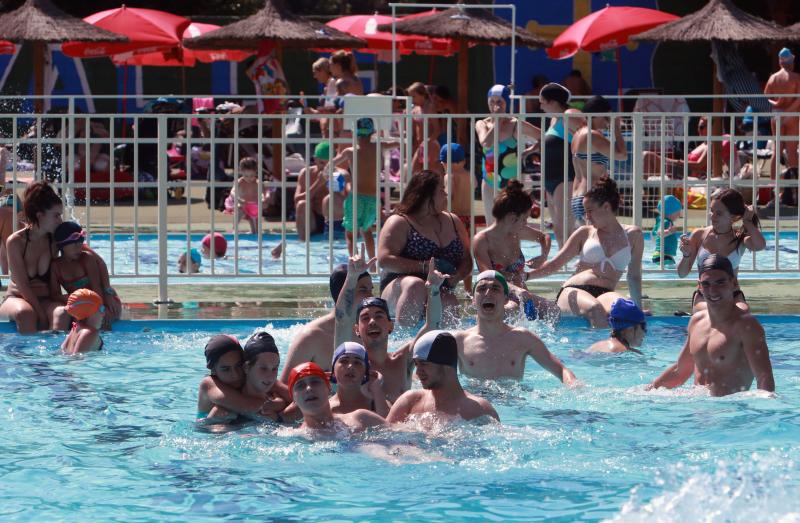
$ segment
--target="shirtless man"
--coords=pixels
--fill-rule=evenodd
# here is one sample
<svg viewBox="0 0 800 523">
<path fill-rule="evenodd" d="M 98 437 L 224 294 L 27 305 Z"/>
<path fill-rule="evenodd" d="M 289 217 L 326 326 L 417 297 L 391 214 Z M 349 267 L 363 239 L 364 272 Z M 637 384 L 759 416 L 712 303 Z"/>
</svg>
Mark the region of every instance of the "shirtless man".
<svg viewBox="0 0 800 523">
<path fill-rule="evenodd" d="M 351 431 L 363 431 L 370 427 L 385 425 L 385 420 L 380 416 L 366 409 L 360 409 L 344 414 L 334 414 L 331 410 L 329 399 L 331 389 L 327 374 L 316 363 L 308 362 L 292 368 L 288 381 L 288 387 L 290 396 L 303 414 L 303 422 L 300 429 L 328 432 L 336 432 L 343 429 L 347 429 Z"/>
<path fill-rule="evenodd" d="M 334 337 L 335 317 L 333 311 L 308 323 L 293 338 L 290 344 L 285 365 L 281 375 L 281 382 L 287 383 L 290 370 L 295 366 L 305 362 L 312 361 L 321 366 L 324 370 L 329 371 L 334 350 Z M 362 271 L 354 285 L 354 299 L 359 301 L 373 296 L 373 284 L 369 273 Z M 331 275 L 329 284 L 331 295 L 335 302 L 338 298 L 344 284 L 347 273 L 347 267 L 343 264 L 335 267 Z M 342 341 L 357 341 L 354 335 Z"/>
<path fill-rule="evenodd" d="M 349 260 L 346 279 L 335 308 L 335 341 L 336 347 L 348 340 L 353 331 L 366 349 L 369 356 L 370 368 L 382 374 L 384 379 L 384 390 L 389 401 L 393 402 L 410 388 L 413 367 L 412 350 L 414 341 L 429 330 L 438 327 L 441 317 L 441 298 L 437 299 L 433 306 L 429 306 L 426 315 L 426 322 L 413 341 L 405 344 L 399 350 L 388 353 L 389 336 L 394 328 L 386 301 L 380 298 L 367 298 L 360 301 L 356 301 L 356 276 L 374 268 L 375 258 L 365 261 L 363 243 L 360 255 L 352 256 Z M 426 285 L 429 295 L 439 295 L 441 285 L 448 276 L 435 271 L 433 260 L 431 260 Z M 437 318 L 436 323 L 432 323 L 432 318 Z"/>
<path fill-rule="evenodd" d="M 788 167 L 798 167 L 798 142 L 796 138 L 800 129 L 800 122 L 797 117 L 782 117 L 778 115 L 772 119 L 772 133 L 776 135 L 776 130 L 780 128 L 781 142 L 781 147 L 776 149 L 773 160 L 770 164 L 770 175 L 774 180 L 777 170 L 777 165 L 780 160 L 782 148 L 786 148 Z M 794 72 L 794 56 L 788 48 L 783 48 L 778 55 L 780 70 L 770 76 L 764 90 L 764 95 L 783 94 L 800 95 L 800 75 Z M 800 97 L 767 98 L 774 112 L 778 113 L 785 112 L 800 112 Z"/>
<path fill-rule="evenodd" d="M 542 341 L 532 332 L 524 328 L 510 326 L 504 323 L 505 305 L 509 298 L 508 284 L 502 274 L 493 270 L 487 270 L 477 276 L 473 296 L 473 303 L 477 310 L 477 326 L 463 331 L 457 331 L 453 334 L 458 343 L 458 353 L 461 373 L 471 377 L 481 379 L 513 378 L 519 380 L 523 378 L 526 357 L 530 356 L 541 366 L 569 387 L 578 384 L 577 377 L 556 357 L 550 353 Z"/>
<path fill-rule="evenodd" d="M 416 366 L 416 372 L 423 389 L 407 391 L 395 402 L 387 417 L 389 423 L 403 423 L 411 416 L 431 413 L 437 418 L 448 420 L 459 417 L 467 421 L 485 416 L 500 420 L 497 413 L 489 401 L 464 391 L 459 382 L 457 373 L 458 359 L 458 349 L 456 339 L 451 333 L 440 330 L 433 330 L 415 340 L 413 351 L 413 359 Z"/>
<path fill-rule="evenodd" d="M 758 389 L 774 392 L 775 386 L 764 330 L 756 318 L 736 305 L 734 292 L 739 286 L 729 259 L 712 253 L 699 268 L 698 290 L 705 298 L 708 309 L 699 311 L 692 316 L 688 326 L 687 338 L 676 363 L 671 366 L 652 383 L 651 387 L 677 388 L 693 374 L 696 385 L 707 386 L 712 396 L 722 396 L 748 390 L 755 378 Z"/>
<path fill-rule="evenodd" d="M 377 190 L 376 159 L 378 152 L 378 144 L 372 140 L 375 130 L 372 118 L 359 118 L 356 123 L 357 147 L 346 147 L 329 162 L 327 170 L 329 179 L 333 174 L 333 168 L 346 163 L 351 173 L 349 194 L 345 197 L 343 208 L 344 212 L 343 223 L 346 233 L 348 250 L 352 256 L 354 252 L 354 238 L 360 230 L 370 258 L 375 257 L 375 247 L 373 229 L 379 210 L 376 201 Z M 353 211 L 354 199 L 356 203 L 356 215 L 354 223 Z M 357 160 L 357 169 L 353 168 Z"/>
</svg>

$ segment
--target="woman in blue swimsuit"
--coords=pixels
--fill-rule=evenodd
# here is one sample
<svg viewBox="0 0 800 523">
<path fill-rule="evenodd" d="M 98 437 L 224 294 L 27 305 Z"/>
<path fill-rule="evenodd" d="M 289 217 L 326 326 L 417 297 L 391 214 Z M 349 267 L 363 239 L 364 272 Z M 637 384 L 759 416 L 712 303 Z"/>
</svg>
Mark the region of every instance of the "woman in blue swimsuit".
<svg viewBox="0 0 800 523">
<path fill-rule="evenodd" d="M 22 334 L 51 329 L 53 321 L 53 311 L 60 304 L 51 300 L 50 293 L 50 265 L 57 252 L 52 236 L 57 226 L 61 223 L 63 208 L 61 199 L 47 182 L 35 182 L 28 186 L 23 196 L 23 210 L 28 226 L 10 235 L 6 243 L 10 273 L 10 280 L 6 296 L 0 308 L 0 315 L 5 315 L 16 323 L 18 331 Z"/>
<path fill-rule="evenodd" d="M 434 258 L 438 271 L 450 275 L 443 286 L 442 299 L 443 306 L 451 309 L 458 304 L 451 290 L 472 271 L 472 259 L 469 248 L 470 240 L 466 229 L 456 215 L 446 212 L 447 196 L 441 175 L 427 170 L 414 175 L 408 185 L 395 214 L 388 219 L 381 231 L 378 243 L 378 260 L 383 272 L 381 280 L 381 297 L 388 302 L 390 308 L 396 317 L 395 321 L 398 326 L 405 327 L 416 325 L 422 316 L 427 299 L 425 284 L 429 261 Z"/>
<path fill-rule="evenodd" d="M 622 296 L 615 291 L 623 272 L 627 272 L 627 282 L 631 298 L 641 309 L 641 262 L 644 242 L 641 229 L 637 226 L 620 224 L 616 215 L 620 199 L 615 182 L 606 176 L 596 180 L 593 186 L 586 194 L 583 201 L 587 225 L 578 228 L 569 238 L 555 256 L 541 267 L 528 273 L 528 278 L 540 278 L 554 273 L 563 267 L 575 256 L 580 256 L 574 272 L 562 286 L 555 298 L 562 312 L 584 317 L 596 328 L 608 328 L 608 315 L 614 301 Z"/>
</svg>

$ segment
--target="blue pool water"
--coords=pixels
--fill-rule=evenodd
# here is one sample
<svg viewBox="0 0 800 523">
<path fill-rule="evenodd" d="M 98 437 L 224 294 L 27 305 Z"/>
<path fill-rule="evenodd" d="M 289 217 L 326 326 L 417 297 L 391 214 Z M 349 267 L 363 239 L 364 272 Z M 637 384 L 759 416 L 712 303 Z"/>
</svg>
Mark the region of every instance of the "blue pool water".
<svg viewBox="0 0 800 523">
<path fill-rule="evenodd" d="M 156 275 L 158 271 L 158 249 L 157 236 L 153 234 L 140 234 L 138 244 L 134 244 L 133 235 L 115 235 L 113 256 L 111 250 L 111 243 L 108 235 L 92 234 L 91 245 L 111 266 L 113 258 L 114 272 L 121 275 L 131 275 L 136 273 L 138 260 L 138 275 Z M 305 243 L 298 242 L 295 235 L 287 235 L 285 275 L 304 275 L 308 270 L 313 274 L 329 274 L 329 266 L 347 262 L 346 244 L 343 239 L 334 240 L 333 249 L 328 248 L 327 236 L 318 235 L 309 242 L 307 252 Z M 261 250 L 256 235 L 240 234 L 239 238 L 238 273 L 251 276 L 260 272 L 267 278 L 285 273 L 283 260 L 273 260 L 269 251 L 280 243 L 280 235 L 268 234 L 263 236 Z M 775 271 L 776 251 L 778 255 L 778 271 L 798 271 L 800 267 L 800 258 L 797 233 L 781 233 L 776 249 L 775 233 L 764 233 L 768 243 L 766 250 L 756 253 L 755 266 L 758 271 Z M 651 262 L 654 242 L 646 232 L 643 266 L 646 279 L 674 279 L 675 271 L 656 272 L 660 265 Z M 178 275 L 177 258 L 186 250 L 187 242 L 185 235 L 170 235 L 168 241 L 168 258 L 170 265 L 170 274 Z M 237 267 L 235 261 L 233 235 L 228 235 L 228 257 L 215 261 L 214 274 L 235 274 Z M 741 261 L 742 278 L 775 277 L 774 273 L 747 274 L 752 268 L 752 254 L 748 252 Z M 522 247 L 527 258 L 540 254 L 539 245 L 525 242 Z M 190 242 L 193 247 L 199 248 L 203 235 L 191 235 Z M 201 273 L 211 275 L 210 260 L 203 260 Z M 563 280 L 563 275 L 553 275 L 550 279 Z M 782 276 L 795 277 L 794 273 L 786 273 Z M 556 252 L 555 248 L 550 253 L 551 258 Z"/>
<path fill-rule="evenodd" d="M 532 326 L 587 386 L 570 391 L 529 361 L 523 382 L 483 382 L 461 379 L 466 388 L 492 400 L 504 424 L 487 426 L 464 424 L 443 427 L 431 434 L 377 432 L 344 441 L 310 442 L 272 424 L 250 425 L 228 433 L 212 433 L 193 424 L 197 384 L 205 372 L 202 348 L 209 335 L 227 331 L 242 338 L 266 323 L 284 353 L 299 325 L 290 322 L 120 322 L 118 330 L 104 335 L 107 351 L 70 359 L 57 353 L 61 336 L 0 334 L 0 423 L 0 518 L 4 521 L 198 521 L 228 519 L 295 521 L 407 520 L 416 521 L 504 520 L 727 521 L 797 521 L 800 517 L 800 410 L 800 325 L 796 316 L 763 317 L 779 392 L 774 399 L 753 391 L 717 399 L 689 386 L 673 391 L 644 391 L 644 386 L 672 362 L 682 343 L 687 319 L 660 317 L 652 320 L 644 348 L 645 355 L 591 356 L 580 350 L 605 335 L 570 319 L 556 329 Z M 388 447 L 407 449 L 390 455 Z"/>
</svg>

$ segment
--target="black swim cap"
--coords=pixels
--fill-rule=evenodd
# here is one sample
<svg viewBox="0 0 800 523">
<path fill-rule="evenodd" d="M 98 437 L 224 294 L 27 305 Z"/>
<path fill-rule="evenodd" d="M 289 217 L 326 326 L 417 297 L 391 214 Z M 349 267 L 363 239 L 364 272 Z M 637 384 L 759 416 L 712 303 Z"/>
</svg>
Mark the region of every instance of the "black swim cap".
<svg viewBox="0 0 800 523">
<path fill-rule="evenodd" d="M 390 314 L 388 304 L 384 299 L 376 297 L 371 297 L 362 300 L 357 309 L 357 316 L 364 309 L 368 307 L 377 307 L 384 311 L 390 319 Z"/>
<path fill-rule="evenodd" d="M 243 350 L 240 344 L 236 338 L 230 335 L 221 334 L 212 337 L 206 345 L 204 351 L 207 363 L 207 368 L 211 370 L 225 353 L 234 351 L 243 352 Z"/>
<path fill-rule="evenodd" d="M 716 254 L 711 254 L 706 257 L 700 265 L 698 271 L 698 278 L 706 272 L 710 270 L 720 270 L 728 274 L 731 278 L 735 278 L 735 272 L 729 259 L 724 256 Z"/>
<path fill-rule="evenodd" d="M 347 274 L 347 264 L 341 264 L 334 267 L 329 280 L 329 287 L 332 298 L 336 302 L 344 284 Z M 370 276 L 368 272 L 365 271 L 357 278 L 360 279 L 366 276 Z"/>
<path fill-rule="evenodd" d="M 424 360 L 428 362 L 452 367 L 457 369 L 458 357 L 457 343 L 455 338 L 451 333 L 441 330 L 434 330 L 428 332 L 418 339 L 414 345 L 413 352 L 413 358 Z"/>
<path fill-rule="evenodd" d="M 270 353 L 279 354 L 274 338 L 267 331 L 258 331 L 251 336 L 244 345 L 244 356 L 246 361 L 253 361 L 262 353 L 268 352 Z"/>
</svg>

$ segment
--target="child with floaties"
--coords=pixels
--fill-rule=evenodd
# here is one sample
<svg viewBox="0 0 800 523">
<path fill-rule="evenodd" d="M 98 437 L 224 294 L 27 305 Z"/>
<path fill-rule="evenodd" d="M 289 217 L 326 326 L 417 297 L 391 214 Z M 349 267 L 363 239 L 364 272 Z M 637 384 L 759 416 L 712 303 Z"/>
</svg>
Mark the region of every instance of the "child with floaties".
<svg viewBox="0 0 800 523">
<path fill-rule="evenodd" d="M 674 223 L 681 218 L 683 209 L 680 200 L 676 197 L 672 195 L 666 195 L 657 207 L 655 223 L 652 231 L 652 235 L 655 240 L 655 249 L 652 258 L 652 263 L 660 263 L 661 257 L 663 253 L 664 265 L 675 265 L 675 256 L 677 255 L 678 241 L 681 234 L 680 230 Z M 663 229 L 663 250 L 661 235 Z"/>
<path fill-rule="evenodd" d="M 245 157 L 239 161 L 239 172 L 240 176 L 236 184 L 231 190 L 224 203 L 225 213 L 233 214 L 234 231 L 237 227 L 242 218 L 246 218 L 250 226 L 250 232 L 255 235 L 258 231 L 258 225 L 260 220 L 259 205 L 260 194 L 258 188 L 258 165 L 256 159 L 251 157 Z"/>
<path fill-rule="evenodd" d="M 61 291 L 62 287 L 68 294 L 80 289 L 89 289 L 101 296 L 107 312 L 104 318 L 103 328 L 110 328 L 112 322 L 120 318 L 122 307 L 121 301 L 115 290 L 111 287 L 106 264 L 100 256 L 84 244 L 86 235 L 82 227 L 74 222 L 62 222 L 54 231 L 53 240 L 61 255 L 51 261 L 50 286 L 51 299 L 65 304 L 65 297 Z M 69 315 L 63 306 L 56 309 L 54 313 L 55 320 L 54 327 L 58 330 L 67 330 L 69 326 Z"/>
<path fill-rule="evenodd" d="M 99 334 L 99 330 L 103 323 L 104 314 L 106 310 L 101 297 L 91 289 L 81 288 L 69 295 L 65 309 L 75 320 L 67 337 L 61 346 L 61 350 L 68 355 L 103 349 L 103 341 Z"/>
<path fill-rule="evenodd" d="M 258 332 L 250 338 L 243 349 L 237 339 L 230 335 L 218 335 L 211 338 L 205 348 L 206 365 L 210 372 L 200 383 L 196 416 L 198 420 L 220 422 L 231 421 L 239 415 L 262 417 L 280 420 L 280 413 L 288 403 L 288 390 L 276 380 L 279 361 L 278 351 L 273 338 L 267 332 Z"/>
</svg>

